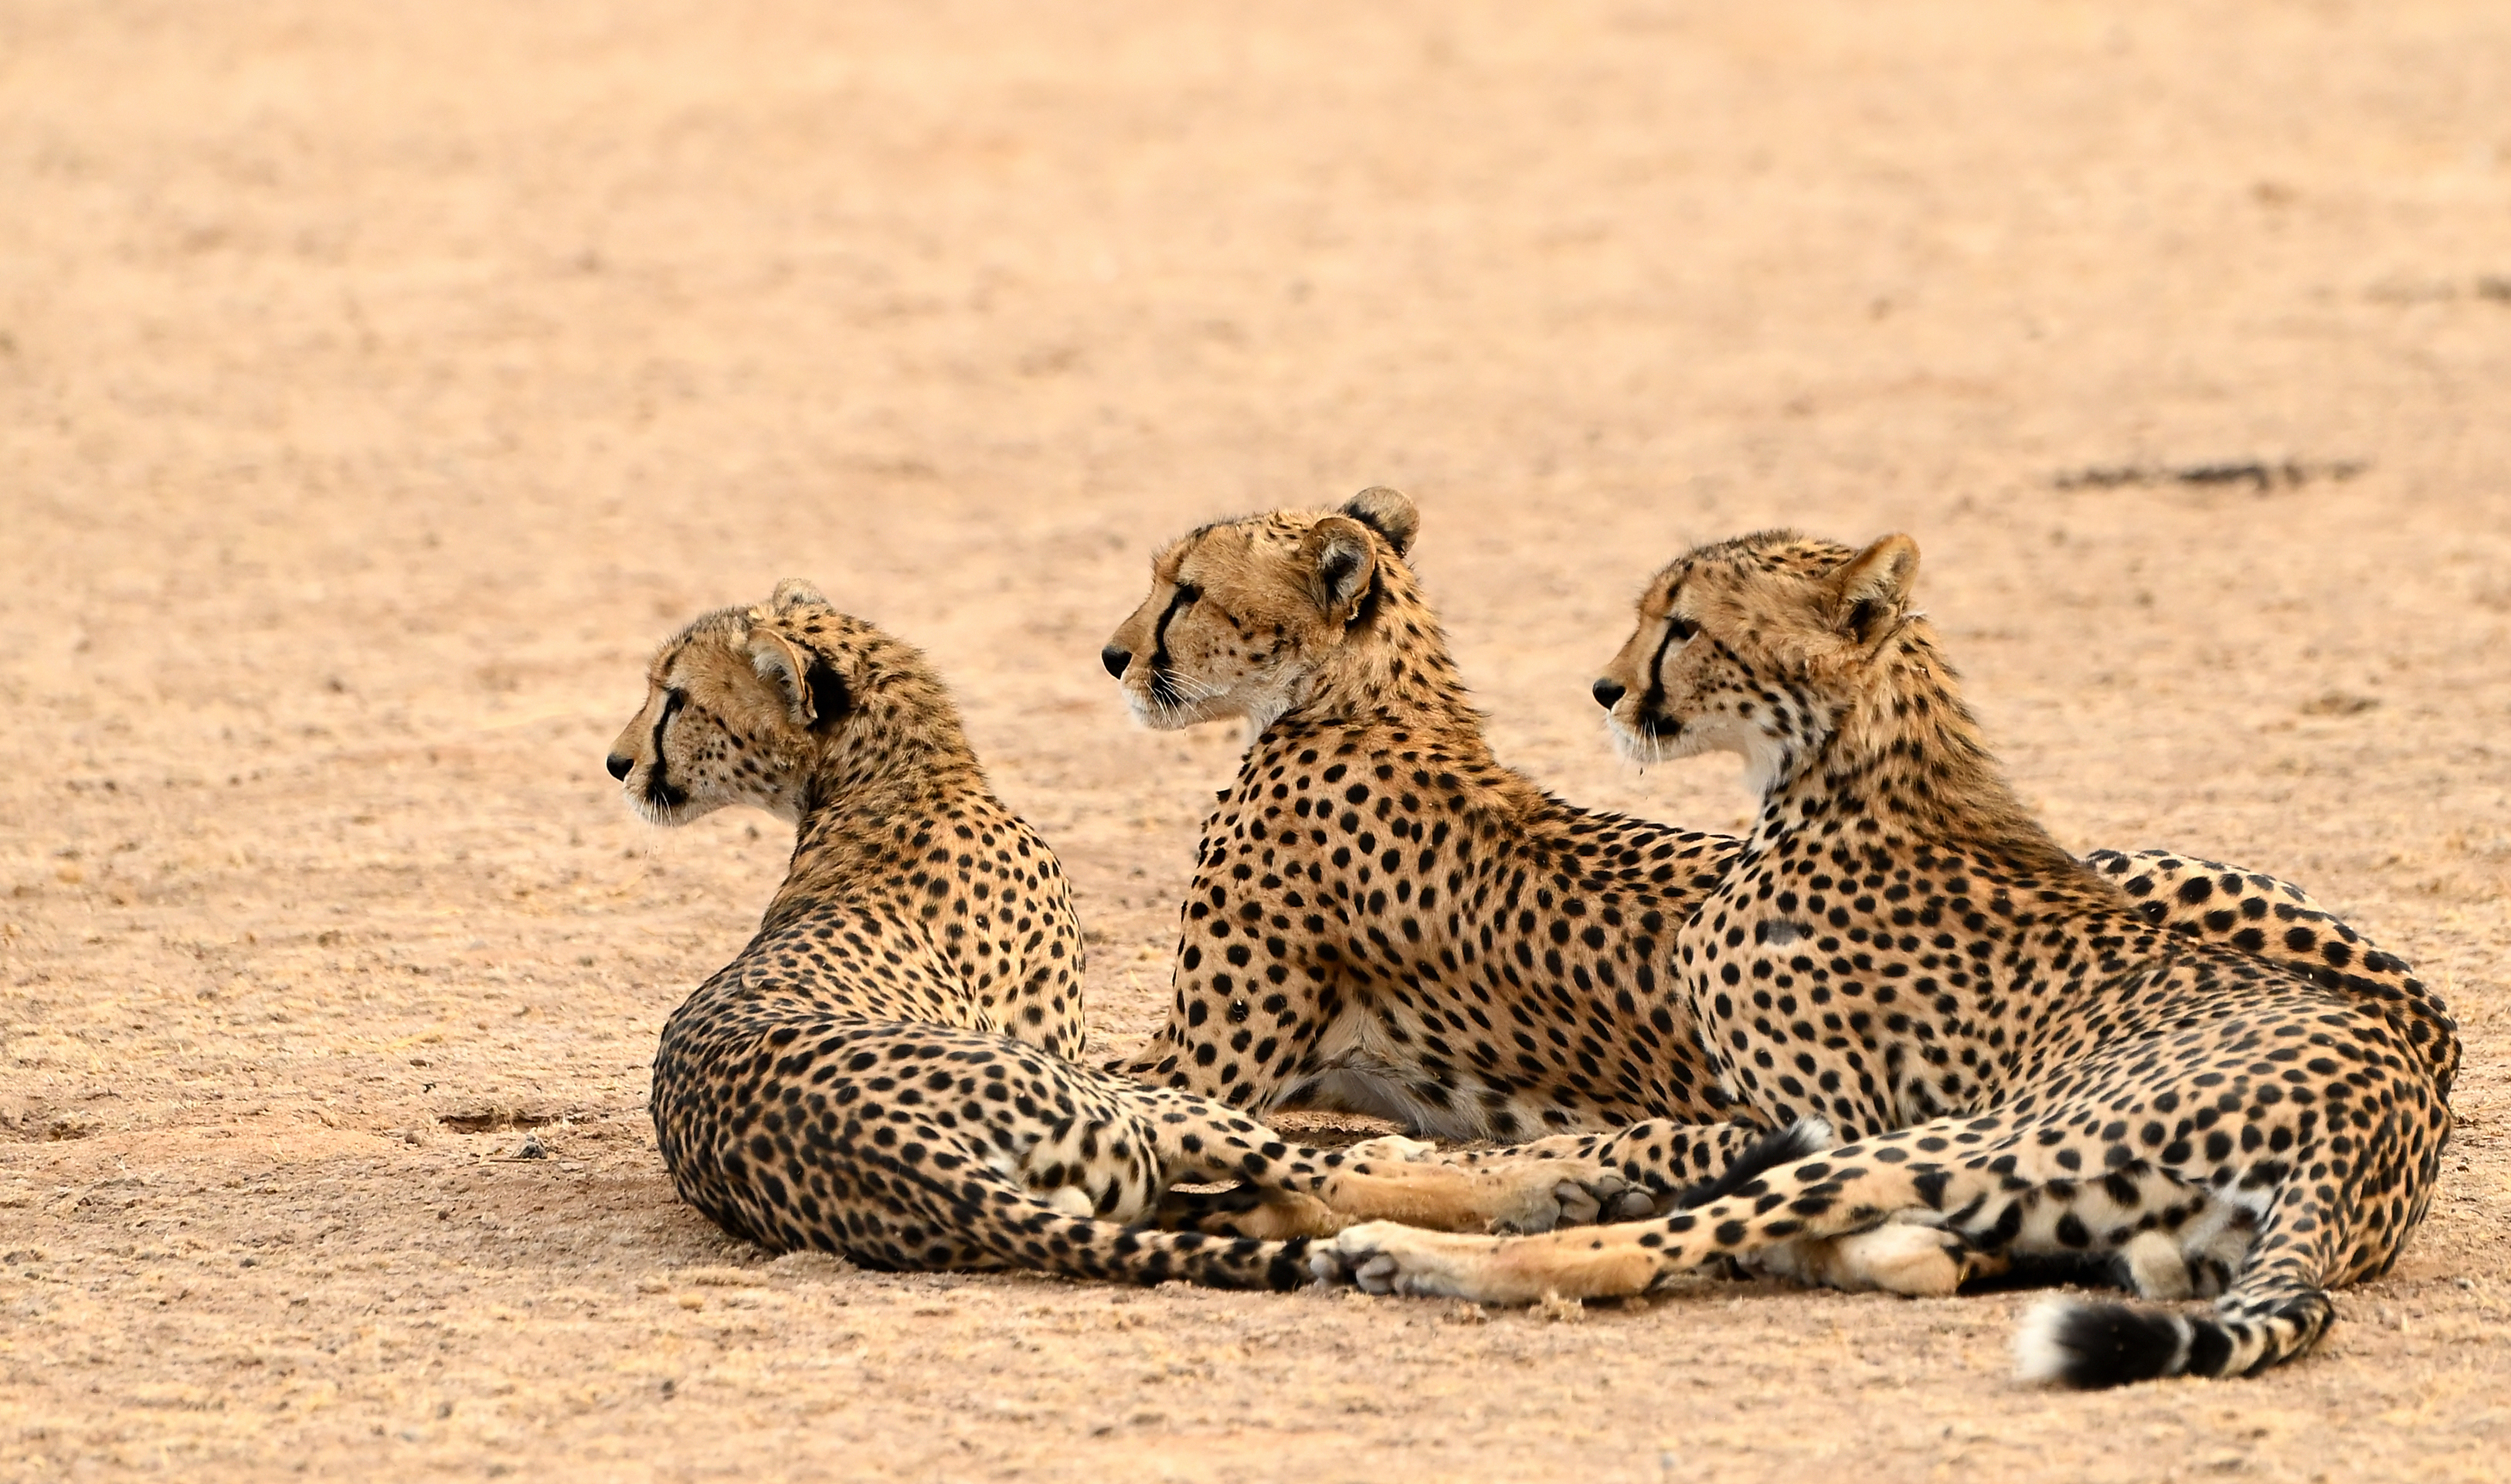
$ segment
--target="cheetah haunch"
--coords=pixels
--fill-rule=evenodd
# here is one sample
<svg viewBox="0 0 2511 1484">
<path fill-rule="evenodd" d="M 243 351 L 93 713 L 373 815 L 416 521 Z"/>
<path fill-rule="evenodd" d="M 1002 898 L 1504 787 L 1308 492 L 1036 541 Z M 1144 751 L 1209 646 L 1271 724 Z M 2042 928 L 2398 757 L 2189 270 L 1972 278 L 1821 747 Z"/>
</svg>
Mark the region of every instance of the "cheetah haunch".
<svg viewBox="0 0 2511 1484">
<path fill-rule="evenodd" d="M 1409 1140 L 1333 1154 L 1289 1147 L 1248 1118 L 1191 1093 L 1153 1088 L 1071 1062 L 1082 1046 L 1082 941 L 1056 856 L 992 795 L 946 691 L 917 651 L 831 608 L 807 585 L 785 582 L 766 607 L 706 614 L 664 645 L 649 668 L 647 702 L 615 742 L 607 766 L 640 816 L 677 825 L 727 805 L 747 804 L 797 824 L 792 865 L 750 944 L 669 1017 L 654 1065 L 652 1105 L 660 1149 L 681 1197 L 731 1233 L 773 1248 L 817 1247 L 894 1269 L 1031 1269 L 1093 1278 L 1284 1288 L 1307 1282 L 1306 1240 L 1372 1212 L 1444 1227 L 1542 1229 L 1591 1194 L 1563 1188 L 1564 1167 L 1533 1163 L 1475 1170 L 1406 1161 Z M 1178 1180 L 1243 1180 L 1259 1200 L 1162 1199 Z M 1131 1226 L 1160 1217 L 1218 1221 L 1236 1238 Z"/>
<path fill-rule="evenodd" d="M 1908 606 L 1918 552 L 1905 536 L 1861 551 L 1770 532 L 1691 552 L 1650 582 L 1635 632 L 1597 688 L 1627 749 L 1651 761 L 1718 749 L 1742 753 L 1765 791 L 1758 820 L 1727 876 L 1677 936 L 1686 991 L 1736 1095 L 1771 1121 L 1824 1119 L 1847 1141 L 1670 1217 L 1534 1238 L 1458 1238 L 1374 1224 L 1340 1233 L 1330 1254 L 1370 1289 L 1504 1302 L 1635 1293 L 1683 1270 L 1847 1237 L 1892 1252 L 1905 1288 L 1949 1290 L 1984 1260 L 2116 1258 L 2147 1299 L 2220 1293 L 2205 1313 L 2060 1298 L 2028 1318 L 2017 1347 L 2026 1377 L 2097 1387 L 2172 1374 L 2240 1375 L 2303 1353 L 2332 1321 L 2331 1287 L 2385 1272 L 2427 1208 L 2452 1118 L 2446 1100 L 2459 1052 L 2452 1020 L 2388 956 L 2298 929 L 2291 964 L 2157 929 L 2112 882 L 2066 855 L 2016 801 L 1982 742 L 1929 624 Z"/>
</svg>

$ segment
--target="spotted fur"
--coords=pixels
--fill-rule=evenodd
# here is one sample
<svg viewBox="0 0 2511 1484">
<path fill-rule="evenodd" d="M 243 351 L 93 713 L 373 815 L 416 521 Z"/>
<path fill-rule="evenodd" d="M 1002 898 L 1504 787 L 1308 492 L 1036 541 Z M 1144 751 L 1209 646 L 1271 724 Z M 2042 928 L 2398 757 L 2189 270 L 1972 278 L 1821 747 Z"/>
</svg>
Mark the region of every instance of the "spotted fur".
<svg viewBox="0 0 2511 1484">
<path fill-rule="evenodd" d="M 669 1017 L 654 1065 L 652 1104 L 660 1150 L 682 1197 L 731 1233 L 773 1248 L 816 1247 L 896 1269 L 1028 1269 L 1093 1278 L 1281 1287 L 1306 1282 L 1305 1241 L 1370 1212 L 1464 1229 L 1540 1229 L 1559 1219 L 1563 1198 L 1594 1209 L 1564 1167 L 1527 1161 L 1471 1170 L 1412 1161 L 1409 1140 L 1333 1153 L 1294 1148 L 1243 1114 L 1184 1091 L 1147 1086 L 1072 1062 L 1083 1042 L 1081 935 L 1055 854 L 991 793 L 946 691 L 915 651 L 789 581 L 764 607 L 707 614 L 663 646 L 649 669 L 647 702 L 615 742 L 607 767 L 646 818 L 676 825 L 730 804 L 756 806 L 797 825 L 792 865 L 750 944 Z M 1171 1190 L 1178 1181 L 1245 1181 L 1255 1199 L 1217 1203 Z M 1216 1232 L 1143 1229 L 1161 1222 L 1217 1225 Z"/>
<path fill-rule="evenodd" d="M 1388 1116 L 1420 1132 L 1454 1138 L 1542 1139 L 1521 1151 L 1640 1172 L 1659 1195 L 1714 1175 L 1769 1129 L 1758 1118 L 1734 1123 L 1673 971 L 1674 932 L 1726 872 L 1734 840 L 1575 807 L 1498 762 L 1408 560 L 1419 516 L 1401 493 L 1377 488 L 1335 511 L 1284 511 L 1204 526 L 1156 556 L 1150 592 L 1101 654 L 1137 717 L 1155 728 L 1243 718 L 1253 739 L 1233 783 L 1206 823 L 1182 917 L 1170 1019 L 1119 1071 L 1255 1112 L 1285 1106 L 1335 1107 Z"/>
<path fill-rule="evenodd" d="M 1845 1142 L 1676 1215 L 1571 1234 L 1495 1241 L 1366 1225 L 1341 1233 L 1320 1263 L 1376 1289 L 1506 1302 L 1638 1292 L 1682 1270 L 1846 1238 L 1901 1264 L 1891 1287 L 1948 1292 L 1986 1260 L 2115 1257 L 2159 1299 L 2221 1285 L 2203 1313 L 2062 1299 L 2025 1329 L 2023 1373 L 2076 1386 L 2253 1371 L 2305 1351 L 2333 1318 L 2330 1288 L 2385 1271 L 2427 1209 L 2452 1118 L 2446 1101 L 2459 1050 L 2447 1009 L 2385 954 L 2358 958 L 2349 929 L 2329 953 L 2316 919 L 2281 945 L 2198 920 L 2204 938 L 2156 925 L 2114 878 L 2067 856 L 2016 800 L 1988 752 L 1928 623 L 1908 606 L 1917 548 L 1897 536 L 1860 552 L 1781 532 L 1695 550 L 1650 582 L 1635 631 L 1599 684 L 1623 745 L 1648 760 L 1720 749 L 1742 753 L 1764 783 L 1763 807 L 1731 870 L 1678 935 L 1683 981 L 1732 1095 L 1771 1120 L 1826 1119 Z M 2214 872 L 2180 873 L 2186 905 L 2205 908 L 2222 885 Z"/>
<path fill-rule="evenodd" d="M 1118 1071 L 1248 1109 L 1331 1106 L 1390 1116 L 1415 1131 L 1452 1138 L 1527 1140 L 1500 1158 L 1558 1156 L 1590 1184 L 1600 1169 L 1629 1183 L 1614 1209 L 1642 1213 L 1719 1174 L 1773 1126 L 1763 1108 L 1735 1102 L 1682 986 L 1676 931 L 1724 880 L 1742 842 L 1568 805 L 1497 760 L 1409 560 L 1420 515 L 1403 494 L 1369 489 L 1337 511 L 1289 510 L 1201 526 L 1157 553 L 1150 590 L 1101 653 L 1138 720 L 1158 728 L 1243 719 L 1251 741 L 1234 780 L 1206 823 L 1181 919 L 1169 1019 Z M 2250 944 L 2255 921 L 2305 906 L 2315 931 L 2355 935 L 2276 879 L 2156 852 L 2094 857 L 2143 887 L 2157 922 L 2275 954 L 2291 952 L 2287 936 Z M 2386 973 L 2408 983 L 2396 960 L 2368 952 L 2354 968 Z M 2195 894 L 2197 871 L 2236 879 Z"/>
</svg>

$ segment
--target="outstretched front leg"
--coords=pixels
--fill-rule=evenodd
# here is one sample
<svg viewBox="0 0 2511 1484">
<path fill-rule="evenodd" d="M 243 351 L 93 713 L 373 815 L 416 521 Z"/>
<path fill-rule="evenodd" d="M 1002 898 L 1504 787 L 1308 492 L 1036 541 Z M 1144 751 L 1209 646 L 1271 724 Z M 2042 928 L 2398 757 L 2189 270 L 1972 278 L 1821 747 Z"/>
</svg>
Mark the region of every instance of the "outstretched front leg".
<svg viewBox="0 0 2511 1484">
<path fill-rule="evenodd" d="M 1332 1235 L 1358 1221 L 1385 1220 L 1436 1231 L 1538 1232 L 1593 1214 L 1617 1200 L 1626 1188 L 1620 1175 L 1591 1161 L 1530 1158 L 1473 1166 L 1418 1157 L 1414 1140 L 1372 1141 L 1349 1150 L 1331 1151 L 1291 1145 L 1258 1123 L 1194 1094 L 1157 1088 L 1131 1088 L 1166 1182 L 1243 1180 L 1249 1192 L 1207 1195 L 1171 1191 L 1158 1207 L 1157 1220 L 1192 1229 L 1269 1238 Z"/>
<path fill-rule="evenodd" d="M 1317 1197 L 1282 1188 L 1241 1183 L 1211 1190 L 1171 1189 L 1163 1194 L 1148 1223 L 1162 1230 L 1263 1240 L 1327 1237 L 1368 1219 L 1339 1212 Z"/>
<path fill-rule="evenodd" d="M 1828 1125 L 1810 1119 L 1777 1131 L 1746 1121 L 1701 1124 L 1652 1120 L 1605 1132 L 1555 1136 L 1523 1144 L 1447 1151 L 1426 1142 L 1392 1134 L 1313 1158 L 1334 1172 L 1319 1196 L 1299 1195 L 1279 1186 L 1243 1185 L 1217 1192 L 1169 1191 L 1156 1215 L 1162 1227 L 1270 1238 L 1332 1235 L 1364 1220 L 1403 1218 L 1383 1214 L 1397 1208 L 1431 1211 L 1438 1219 L 1412 1222 L 1439 1230 L 1524 1233 L 1639 1219 L 1714 1199 L 1776 1164 L 1818 1153 L 1832 1142 Z M 1827 1275 L 1846 1273 L 1834 1254 L 1805 1250 L 1788 1261 Z"/>
<path fill-rule="evenodd" d="M 1821 1151 L 1831 1142 L 1828 1126 L 1812 1120 L 1792 1126 L 1785 1140 L 1772 1144 L 1773 1127 L 1748 1119 L 1716 1123 L 1648 1120 L 1608 1130 L 1553 1136 L 1521 1144 L 1416 1155 L 1472 1168 L 1496 1170 L 1530 1161 L 1565 1161 L 1591 1186 L 1599 1183 L 1588 1172 L 1618 1177 L 1626 1186 L 1612 1202 L 1581 1220 L 1618 1221 L 1640 1219 L 1674 1209 L 1687 1196 L 1725 1180 Z"/>
<path fill-rule="evenodd" d="M 1611 1134 L 1567 1136 L 1531 1145 L 1446 1155 L 1457 1163 L 1516 1157 L 1604 1161 L 1628 1173 L 1634 1185 L 1606 1202 L 1606 1223 L 1634 1223 L 1653 1214 L 1692 1210 L 1740 1195 L 1758 1195 L 1766 1171 L 1824 1152 L 1834 1142 L 1831 1128 L 1820 1120 L 1805 1120 L 1773 1131 L 1746 1123 L 1692 1125 L 1646 1123 Z M 1807 1232 L 1760 1246 L 1750 1255 L 1750 1270 L 1848 1291 L 1879 1290 L 1913 1296 L 1949 1294 L 1964 1281 L 2004 1272 L 2004 1258 L 1980 1249 L 1959 1234 L 1928 1221 L 1896 1220 L 1834 1236 Z M 1394 1291 L 1392 1271 L 1381 1263 L 1374 1271 L 1347 1275 L 1375 1291 Z M 1329 1258 L 1320 1275 L 1335 1276 Z M 1699 1178 L 1678 1185 L 1686 1174 Z"/>
<path fill-rule="evenodd" d="M 1947 1176 L 1938 1165 L 1909 1163 L 1904 1149 L 1893 1149 L 1897 1163 L 1874 1161 L 1875 1147 L 1902 1144 L 1901 1134 L 1791 1162 L 1741 1161 L 1732 1177 L 1695 1193 L 1674 1214 L 1650 1221 L 1506 1238 L 1418 1231 L 1384 1222 L 1352 1226 L 1310 1255 L 1321 1279 L 1348 1280 L 1372 1293 L 1461 1298 L 1481 1303 L 1525 1304 L 1547 1298 L 1585 1299 L 1638 1295 L 1678 1274 L 1732 1260 L 1848 1289 L 1876 1288 L 1907 1294 L 1950 1294 L 1975 1270 L 1976 1252 L 1964 1236 L 1925 1220 L 1891 1220 L 1895 1214 L 1931 1215 Z M 1784 1153 L 1788 1134 L 1764 1142 L 1768 1154 Z"/>
</svg>

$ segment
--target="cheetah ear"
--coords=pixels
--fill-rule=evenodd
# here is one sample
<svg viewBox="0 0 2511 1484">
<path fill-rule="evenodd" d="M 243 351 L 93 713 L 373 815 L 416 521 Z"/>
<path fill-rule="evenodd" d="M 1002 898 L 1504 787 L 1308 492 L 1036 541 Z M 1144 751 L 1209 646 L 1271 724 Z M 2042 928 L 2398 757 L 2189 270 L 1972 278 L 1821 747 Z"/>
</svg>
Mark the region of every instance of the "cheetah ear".
<svg viewBox="0 0 2511 1484">
<path fill-rule="evenodd" d="M 815 585 L 801 578 L 785 578 L 778 583 L 770 599 L 769 608 L 771 612 L 781 614 L 794 607 L 805 604 L 828 607 L 828 601 Z"/>
<path fill-rule="evenodd" d="M 1347 625 L 1355 621 L 1375 590 L 1375 553 L 1368 532 L 1357 520 L 1341 515 L 1329 515 L 1318 521 L 1302 538 L 1297 559 L 1307 575 L 1309 593 L 1327 617 Z"/>
<path fill-rule="evenodd" d="M 1917 572 L 1919 553 L 1916 543 L 1905 534 L 1892 534 L 1878 540 L 1838 568 L 1830 578 L 1832 622 L 1838 630 L 1860 643 L 1872 642 L 1907 612 L 1910 594 Z"/>
<path fill-rule="evenodd" d="M 828 732 L 852 709 L 852 699 L 842 677 L 824 656 L 804 650 L 777 631 L 762 627 L 753 628 L 747 647 L 754 670 L 776 688 L 793 724 L 815 732 Z"/>
<path fill-rule="evenodd" d="M 1342 514 L 1374 530 L 1385 539 L 1399 557 L 1407 555 L 1419 531 L 1419 514 L 1412 502 L 1401 492 L 1385 486 L 1373 486 L 1359 493 L 1342 508 Z"/>
</svg>

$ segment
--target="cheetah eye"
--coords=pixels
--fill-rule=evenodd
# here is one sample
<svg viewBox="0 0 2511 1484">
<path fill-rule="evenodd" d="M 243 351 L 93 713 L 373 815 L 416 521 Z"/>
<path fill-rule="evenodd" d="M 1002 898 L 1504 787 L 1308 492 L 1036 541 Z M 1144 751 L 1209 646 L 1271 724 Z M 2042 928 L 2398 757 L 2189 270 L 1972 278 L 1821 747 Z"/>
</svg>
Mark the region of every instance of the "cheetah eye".
<svg viewBox="0 0 2511 1484">
<path fill-rule="evenodd" d="M 1176 585 L 1174 601 L 1180 606 L 1188 605 L 1200 600 L 1203 594 L 1201 589 L 1194 585 L 1181 582 Z"/>
<path fill-rule="evenodd" d="M 1697 633 L 1698 626 L 1692 621 L 1677 616 L 1668 615 L 1667 623 L 1670 635 L 1677 640 L 1687 641 Z"/>
</svg>

